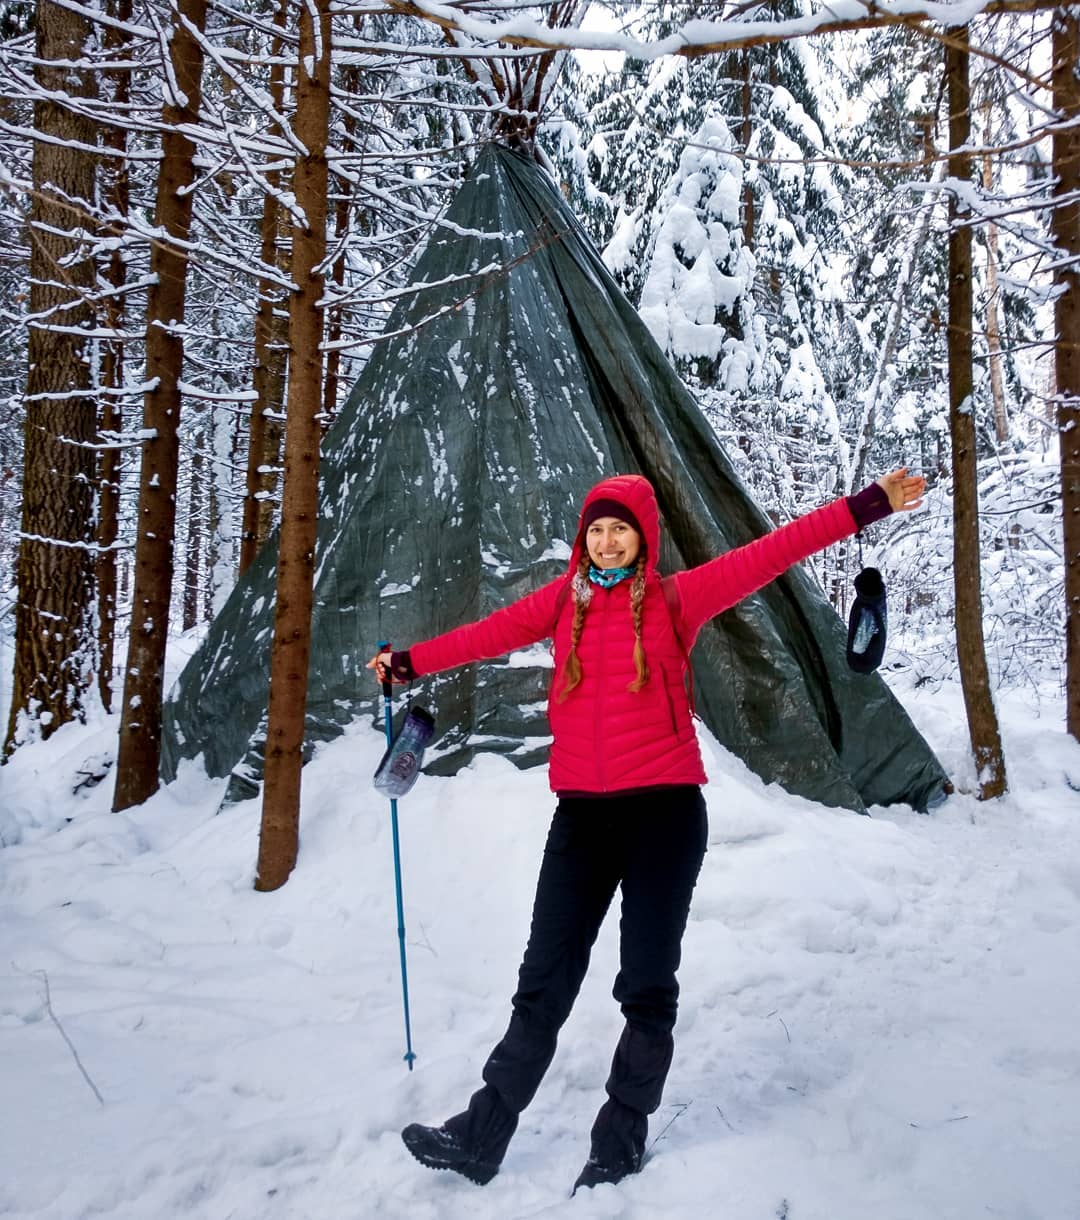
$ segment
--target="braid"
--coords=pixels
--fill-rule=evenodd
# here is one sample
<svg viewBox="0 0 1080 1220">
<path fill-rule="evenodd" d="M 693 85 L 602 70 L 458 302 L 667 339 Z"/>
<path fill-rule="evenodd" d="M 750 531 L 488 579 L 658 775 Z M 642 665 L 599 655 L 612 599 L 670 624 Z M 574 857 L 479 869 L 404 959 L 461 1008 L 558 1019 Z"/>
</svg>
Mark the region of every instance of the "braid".
<svg viewBox="0 0 1080 1220">
<path fill-rule="evenodd" d="M 586 610 L 591 598 L 591 588 L 587 581 L 590 564 L 589 556 L 586 552 L 581 558 L 571 585 L 574 601 L 574 616 L 571 631 L 571 645 L 563 672 L 564 684 L 557 698 L 561 703 L 582 680 L 582 669 L 576 650 L 582 634 Z"/>
<path fill-rule="evenodd" d="M 632 582 L 630 598 L 635 638 L 634 650 L 633 654 L 637 677 L 627 688 L 632 691 L 640 691 L 648 681 L 649 672 L 642 640 L 642 615 L 646 583 L 645 577 L 646 563 L 644 552 L 638 555 L 635 575 Z"/>
</svg>

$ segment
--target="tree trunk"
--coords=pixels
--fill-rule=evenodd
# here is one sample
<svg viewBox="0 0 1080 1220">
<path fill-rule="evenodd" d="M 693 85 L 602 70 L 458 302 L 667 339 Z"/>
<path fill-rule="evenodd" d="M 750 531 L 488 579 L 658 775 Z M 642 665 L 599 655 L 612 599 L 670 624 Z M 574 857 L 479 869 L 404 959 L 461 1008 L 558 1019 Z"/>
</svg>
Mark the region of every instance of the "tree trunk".
<svg viewBox="0 0 1080 1220">
<path fill-rule="evenodd" d="M 961 222 L 968 217 L 968 208 L 955 192 L 949 200 L 949 316 L 947 336 L 954 495 L 953 499 L 955 610 L 958 662 L 981 800 L 1003 795 L 1007 785 L 1002 745 L 990 687 L 982 624 L 976 437 L 973 396 L 971 227 Z M 956 151 L 967 147 L 971 130 L 968 38 L 966 26 L 949 30 L 950 41 L 945 50 L 949 108 L 949 176 L 957 182 L 970 182 L 972 165 L 970 153 Z"/>
<path fill-rule="evenodd" d="M 340 341 L 342 333 L 342 305 L 327 309 L 325 327 L 327 351 L 323 401 L 322 436 L 326 435 L 336 418 L 339 400 L 341 359 Z M 332 296 L 340 301 L 345 280 L 346 256 L 352 217 L 351 199 L 352 185 L 344 179 L 339 179 L 340 194 L 336 197 L 333 232 L 335 253 L 330 279 L 333 286 Z M 339 85 L 346 95 L 359 96 L 364 92 L 363 80 L 359 70 L 354 64 L 341 69 Z M 348 145 L 355 147 L 357 143 L 357 119 L 351 111 L 343 116 L 343 131 Z M 534 102 L 539 113 L 542 79 L 536 79 L 534 83 L 537 92 Z M 537 77 L 542 77 L 550 64 L 537 69 Z"/>
<path fill-rule="evenodd" d="M 996 439 L 999 445 L 1003 445 L 1009 440 L 1009 422 L 1006 408 L 1002 370 L 1003 355 L 1000 337 L 998 269 L 998 236 L 996 224 L 991 220 L 987 225 L 987 312 L 986 325 L 989 371 Z M 989 158 L 985 169 L 989 173 Z"/>
<path fill-rule="evenodd" d="M 276 301 L 270 324 L 270 337 L 266 355 L 266 381 L 260 392 L 260 401 L 266 403 L 260 414 L 262 434 L 262 461 L 260 469 L 256 471 L 259 489 L 256 500 L 255 539 L 252 559 L 273 532 L 280 502 L 281 452 L 284 424 L 287 367 L 289 354 L 289 318 L 285 302 Z M 286 256 L 283 269 L 288 269 L 290 260 Z M 280 249 L 288 255 L 288 247 L 286 243 Z"/>
<path fill-rule="evenodd" d="M 259 280 L 259 303 L 255 321 L 254 386 L 256 396 L 250 418 L 245 498 L 243 509 L 239 566 L 240 576 L 250 567 L 272 527 L 274 494 L 277 488 L 282 427 L 280 418 L 283 406 L 287 335 L 282 316 L 282 291 L 268 279 Z M 269 189 L 264 193 L 260 231 L 262 264 L 284 269 L 285 263 L 281 209 L 275 192 L 280 187 L 281 171 L 271 169 L 265 174 Z M 270 99 L 277 113 L 284 111 L 286 81 L 281 38 L 275 37 L 271 45 Z M 285 29 L 288 19 L 288 0 L 282 0 L 277 16 L 278 28 Z"/>
<path fill-rule="evenodd" d="M 39 731 L 46 738 L 62 724 L 84 716 L 84 697 L 94 669 L 93 616 L 96 539 L 94 517 L 96 406 L 92 393 L 87 339 L 77 332 L 93 324 L 93 311 L 85 299 L 94 286 L 94 265 L 78 232 L 92 230 L 88 210 L 94 199 L 95 155 L 85 149 L 97 143 L 94 122 L 63 105 L 63 98 L 93 96 L 93 76 L 81 67 L 91 30 L 86 18 L 49 0 L 41 0 L 36 9 L 36 82 L 41 95 L 34 105 L 34 128 L 42 137 L 34 145 L 29 225 L 30 281 L 27 391 L 25 405 L 21 538 L 16 568 L 18 592 L 13 691 L 4 754 Z"/>
<path fill-rule="evenodd" d="M 999 319 L 998 255 L 998 227 L 991 219 L 986 225 L 987 261 L 987 285 L 986 326 L 989 371 L 996 439 L 1000 446 L 1009 440 L 1009 423 L 1005 404 Z M 993 188 L 992 160 L 988 154 L 982 157 L 983 186 L 988 196 Z M 991 144 L 991 102 L 985 104 L 984 144 Z"/>
<path fill-rule="evenodd" d="M 740 52 L 742 85 L 741 90 L 742 113 L 741 132 L 741 142 L 743 151 L 747 150 L 753 135 L 752 114 L 752 87 L 751 54 L 749 48 Z M 755 235 L 755 202 L 753 186 L 746 180 L 743 192 L 743 243 L 746 249 L 753 251 Z"/>
<path fill-rule="evenodd" d="M 124 357 L 122 335 L 125 318 L 123 289 L 126 282 L 125 264 L 119 248 L 112 249 L 103 276 L 111 291 L 105 309 L 105 326 L 111 334 L 103 346 L 101 368 L 100 438 L 106 446 L 100 450 L 98 469 L 98 553 L 96 569 L 98 608 L 99 693 L 105 711 L 112 711 L 117 581 L 116 547 L 122 470 L 120 442 L 124 383 Z M 107 224 L 122 223 L 128 214 L 130 190 L 127 156 L 127 128 L 119 121 L 106 131 L 105 144 L 118 154 L 109 164 L 105 196 Z M 126 67 L 114 71 L 113 101 L 119 117 L 131 100 L 131 72 Z M 112 0 L 109 14 L 121 22 L 131 22 L 133 0 Z M 114 52 L 123 46 L 125 34 L 110 24 L 104 31 L 104 47 Z"/>
<path fill-rule="evenodd" d="M 209 434 L 210 477 L 208 483 L 208 578 L 206 584 L 206 618 L 211 619 L 217 615 L 227 599 L 233 583 L 234 544 L 232 506 L 232 472 L 235 455 L 236 436 L 231 417 L 221 410 L 211 409 Z"/>
<path fill-rule="evenodd" d="M 1080 23 L 1076 11 L 1059 8 L 1053 12 L 1052 25 L 1054 105 L 1060 126 L 1053 136 L 1054 194 L 1053 230 L 1056 248 L 1055 353 L 1054 371 L 1061 468 L 1065 570 L 1067 731 L 1080 741 L 1080 125 L 1080 87 L 1078 60 L 1080 53 Z"/>
<path fill-rule="evenodd" d="M 164 85 L 162 154 L 157 185 L 155 227 L 169 236 L 153 244 L 150 263 L 152 281 L 147 300 L 146 380 L 152 388 L 144 396 L 143 425 L 147 435 L 142 454 L 135 557 L 135 578 L 113 809 L 119 811 L 146 800 L 159 786 L 161 711 L 170 602 L 173 579 L 183 352 L 182 326 L 185 308 L 187 257 L 181 246 L 190 234 L 195 172 L 195 145 L 186 133 L 199 122 L 203 50 L 191 27 L 201 32 L 205 27 L 208 0 L 178 0 L 168 51 L 176 91 Z"/>
<path fill-rule="evenodd" d="M 340 304 L 328 311 L 326 370 L 321 427 L 324 436 L 336 418 L 338 404 L 341 352 L 338 345 L 342 332 L 342 311 Z M 339 300 L 343 289 L 346 257 L 345 240 L 348 230 L 350 209 L 348 194 L 344 194 L 336 200 L 334 234 L 338 253 L 333 265 L 331 279 L 335 295 Z M 348 190 L 348 184 L 342 183 L 343 192 Z"/>
<path fill-rule="evenodd" d="M 295 865 L 298 841 L 300 786 L 309 659 L 312 597 L 316 537 L 322 370 L 322 312 L 324 278 L 320 269 L 326 254 L 327 159 L 331 41 L 330 0 L 315 0 L 301 8 L 295 131 L 307 152 L 297 160 L 293 193 L 307 223 L 304 229 L 293 228 L 291 279 L 296 286 L 290 301 L 290 342 L 284 472 L 261 831 L 255 888 L 272 891 L 284 884 Z"/>
<path fill-rule="evenodd" d="M 189 631 L 199 623 L 200 597 L 200 574 L 203 546 L 203 506 L 205 499 L 205 437 L 201 428 L 194 438 L 190 470 L 184 587 L 182 603 L 182 630 Z"/>
</svg>

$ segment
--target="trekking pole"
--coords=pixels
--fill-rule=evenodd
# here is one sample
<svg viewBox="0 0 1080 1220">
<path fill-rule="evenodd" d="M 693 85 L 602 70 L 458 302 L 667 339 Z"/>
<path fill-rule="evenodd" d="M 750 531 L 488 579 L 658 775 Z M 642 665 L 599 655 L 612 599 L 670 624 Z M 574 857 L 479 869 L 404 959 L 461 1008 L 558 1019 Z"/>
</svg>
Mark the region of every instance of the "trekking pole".
<svg viewBox="0 0 1080 1220">
<path fill-rule="evenodd" d="M 407 1050 L 404 1058 L 411 1072 L 416 1056 L 412 1049 L 408 989 L 403 901 L 397 807 L 397 800 L 391 796 L 390 800 L 399 944 Z M 392 680 L 389 676 L 381 682 L 384 700 L 385 730 L 388 750 L 393 744 L 392 703 Z M 378 645 L 379 654 L 390 649 L 389 641 L 381 641 Z"/>
</svg>

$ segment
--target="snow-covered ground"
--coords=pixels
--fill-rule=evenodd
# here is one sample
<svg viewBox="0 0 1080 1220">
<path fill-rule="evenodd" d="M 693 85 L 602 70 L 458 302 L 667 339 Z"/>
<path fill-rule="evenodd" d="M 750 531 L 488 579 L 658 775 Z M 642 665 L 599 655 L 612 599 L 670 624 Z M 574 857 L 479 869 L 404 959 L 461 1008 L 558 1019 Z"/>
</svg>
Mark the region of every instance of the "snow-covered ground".
<svg viewBox="0 0 1080 1220">
<path fill-rule="evenodd" d="M 176 783 L 130 814 L 110 814 L 111 783 L 71 794 L 83 760 L 111 748 L 116 722 L 67 727 L 0 768 L 0 1082 L 0 1215 L 40 1219 L 205 1217 L 209 1220 L 515 1220 L 527 1217 L 715 1218 L 719 1220 L 1078 1220 L 1080 1206 L 1080 794 L 1080 749 L 1063 734 L 1060 703 L 1002 699 L 1012 794 L 990 805 L 959 794 L 929 818 L 899 807 L 865 818 L 825 809 L 765 786 L 716 746 L 707 746 L 712 836 L 685 943 L 677 1056 L 640 1177 L 570 1198 L 621 1022 L 609 990 L 617 967 L 614 911 L 553 1066 L 496 1179 L 485 1189 L 417 1166 L 397 1137 L 405 1122 L 440 1120 L 464 1104 L 506 1019 L 551 804 L 544 777 L 489 757 L 451 780 L 425 777 L 400 807 L 416 1070 L 406 1071 L 388 810 L 368 784 L 382 741 L 365 725 L 323 750 L 305 772 L 300 862 L 287 887 L 271 895 L 252 891 L 259 811 L 254 802 L 215 815 L 222 787 L 188 766 Z M 970 782 L 958 690 L 901 693 L 947 767 Z"/>
</svg>

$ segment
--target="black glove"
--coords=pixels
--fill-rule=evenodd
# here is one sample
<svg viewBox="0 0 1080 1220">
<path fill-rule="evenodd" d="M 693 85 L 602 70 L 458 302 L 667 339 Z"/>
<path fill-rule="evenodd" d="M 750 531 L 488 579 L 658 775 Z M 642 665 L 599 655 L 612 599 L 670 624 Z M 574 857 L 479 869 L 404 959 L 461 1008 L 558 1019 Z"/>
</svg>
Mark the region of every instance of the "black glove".
<svg viewBox="0 0 1080 1220">
<path fill-rule="evenodd" d="M 882 661 L 886 639 L 887 614 L 885 586 L 880 571 L 875 568 L 864 568 L 855 579 L 856 596 L 850 614 L 846 653 L 848 666 L 856 672 L 866 674 L 875 671 Z"/>
</svg>

